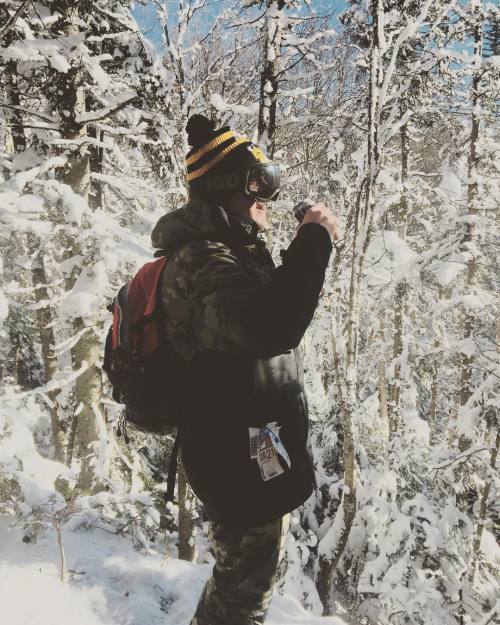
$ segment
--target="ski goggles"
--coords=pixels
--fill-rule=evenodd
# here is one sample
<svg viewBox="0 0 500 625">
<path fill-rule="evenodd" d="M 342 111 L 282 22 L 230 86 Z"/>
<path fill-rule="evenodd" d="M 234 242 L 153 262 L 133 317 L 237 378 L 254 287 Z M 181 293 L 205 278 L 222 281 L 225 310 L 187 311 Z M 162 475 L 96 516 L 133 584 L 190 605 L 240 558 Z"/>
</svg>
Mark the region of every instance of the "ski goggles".
<svg viewBox="0 0 500 625">
<path fill-rule="evenodd" d="M 280 188 L 280 166 L 269 161 L 268 163 L 257 163 L 248 167 L 244 180 L 244 193 L 256 200 L 264 202 L 277 200 Z"/>
<path fill-rule="evenodd" d="M 265 202 L 277 200 L 280 188 L 280 168 L 277 164 L 270 162 L 264 163 L 254 163 L 247 168 L 243 175 L 231 173 L 207 177 L 206 185 L 207 191 L 222 191 L 234 189 L 239 189 L 245 194 L 258 201 Z"/>
</svg>

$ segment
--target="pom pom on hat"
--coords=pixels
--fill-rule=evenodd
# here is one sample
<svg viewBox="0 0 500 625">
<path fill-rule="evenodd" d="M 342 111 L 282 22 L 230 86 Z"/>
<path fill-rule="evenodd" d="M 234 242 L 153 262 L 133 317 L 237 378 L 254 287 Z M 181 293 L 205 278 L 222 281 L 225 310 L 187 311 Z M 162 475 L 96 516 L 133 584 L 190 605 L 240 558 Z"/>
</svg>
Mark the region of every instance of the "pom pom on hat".
<svg viewBox="0 0 500 625">
<path fill-rule="evenodd" d="M 200 114 L 196 114 L 190 117 L 186 125 L 186 130 L 188 137 L 188 144 L 193 148 L 197 148 L 203 145 L 212 139 L 214 136 L 215 123 L 206 117 Z"/>
</svg>

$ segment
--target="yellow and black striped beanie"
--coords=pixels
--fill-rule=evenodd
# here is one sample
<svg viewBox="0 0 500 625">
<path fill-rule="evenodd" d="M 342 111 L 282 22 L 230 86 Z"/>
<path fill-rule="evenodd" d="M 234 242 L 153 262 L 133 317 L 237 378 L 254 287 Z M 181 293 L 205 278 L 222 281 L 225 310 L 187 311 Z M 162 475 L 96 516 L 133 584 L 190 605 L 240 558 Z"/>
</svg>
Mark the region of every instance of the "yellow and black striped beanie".
<svg viewBox="0 0 500 625">
<path fill-rule="evenodd" d="M 213 122 L 202 115 L 192 115 L 185 128 L 188 135 L 188 142 L 191 148 L 186 157 L 187 181 L 190 188 L 195 194 L 202 197 L 207 194 L 215 196 L 222 190 L 221 185 L 217 183 L 223 176 L 225 180 L 237 180 L 239 176 L 243 176 L 250 164 L 270 162 L 262 150 L 247 137 L 239 135 L 228 126 L 216 130 Z M 227 188 L 237 188 L 236 184 Z"/>
</svg>

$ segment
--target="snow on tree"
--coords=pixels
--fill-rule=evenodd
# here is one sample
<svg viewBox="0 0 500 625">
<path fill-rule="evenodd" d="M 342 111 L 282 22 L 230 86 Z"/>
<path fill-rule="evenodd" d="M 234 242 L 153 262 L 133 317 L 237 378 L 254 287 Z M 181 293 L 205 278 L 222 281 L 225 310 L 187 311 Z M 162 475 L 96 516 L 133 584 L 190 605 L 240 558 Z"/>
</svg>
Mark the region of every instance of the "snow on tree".
<svg viewBox="0 0 500 625">
<path fill-rule="evenodd" d="M 204 562 L 207 548 L 203 510 L 190 493 L 181 470 L 177 505 L 164 503 L 164 489 L 172 436 L 161 439 L 129 430 L 129 445 L 118 435 L 119 408 L 110 398 L 101 376 L 102 341 L 110 318 L 106 306 L 117 290 L 151 254 L 148 237 L 158 216 L 184 203 L 185 121 L 199 111 L 250 135 L 282 165 L 283 188 L 272 212 L 273 231 L 268 240 L 275 259 L 294 235 L 296 222 L 289 208 L 302 198 L 322 199 L 339 213 L 344 237 L 337 243 L 320 306 L 303 343 L 318 491 L 293 517 L 279 593 L 292 593 L 313 613 L 347 614 L 361 623 L 442 625 L 495 622 L 499 553 L 493 534 L 498 521 L 498 394 L 500 326 L 498 319 L 498 157 L 499 11 L 496 4 L 477 0 L 450 1 L 351 0 L 340 16 L 326 3 L 277 0 L 211 3 L 205 0 L 147 2 L 164 35 L 157 49 L 140 30 L 127 0 L 46 0 L 34 2 L 0 0 L 0 380 L 0 512 L 25 524 L 25 542 L 50 529 L 68 561 L 65 532 L 100 529 L 127 538 L 142 554 L 171 553 L 177 541 L 181 558 Z M 163 609 L 179 598 L 162 597 Z"/>
</svg>

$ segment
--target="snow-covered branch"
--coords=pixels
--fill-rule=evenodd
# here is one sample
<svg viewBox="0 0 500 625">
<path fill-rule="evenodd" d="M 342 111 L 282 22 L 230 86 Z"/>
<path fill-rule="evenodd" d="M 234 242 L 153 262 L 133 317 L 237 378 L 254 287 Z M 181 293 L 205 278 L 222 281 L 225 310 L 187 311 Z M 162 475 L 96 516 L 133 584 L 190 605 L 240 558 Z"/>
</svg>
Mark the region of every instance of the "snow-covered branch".
<svg viewBox="0 0 500 625">
<path fill-rule="evenodd" d="M 124 108 L 133 100 L 137 97 L 137 93 L 134 91 L 122 94 L 118 98 L 107 106 L 97 110 L 84 113 L 77 115 L 75 118 L 76 123 L 83 125 L 102 120 L 116 113 Z"/>
</svg>

